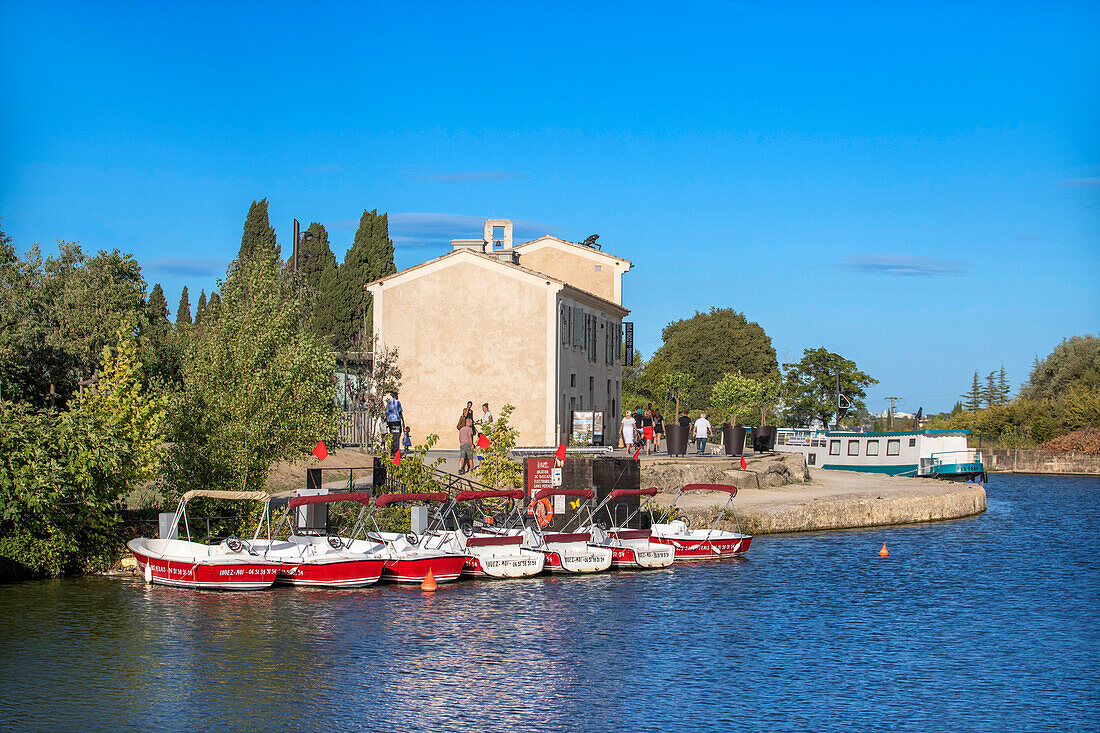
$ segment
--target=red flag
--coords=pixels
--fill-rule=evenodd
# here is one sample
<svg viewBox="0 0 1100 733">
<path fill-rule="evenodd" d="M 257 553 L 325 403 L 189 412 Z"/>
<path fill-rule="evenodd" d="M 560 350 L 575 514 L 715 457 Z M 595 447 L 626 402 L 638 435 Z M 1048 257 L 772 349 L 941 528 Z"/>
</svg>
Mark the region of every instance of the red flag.
<svg viewBox="0 0 1100 733">
<path fill-rule="evenodd" d="M 323 441 L 319 441 L 317 445 L 312 452 L 316 456 L 319 461 L 323 461 L 329 454 L 329 453 Z"/>
<path fill-rule="evenodd" d="M 640 448 L 633 453 L 633 460 L 639 460 Z"/>
<path fill-rule="evenodd" d="M 401 462 L 401 452 L 399 449 L 394 455 L 391 463 L 395 466 L 399 466 Z"/>
<path fill-rule="evenodd" d="M 742 455 L 740 459 L 740 463 L 742 471 L 747 469 L 747 465 L 744 456 Z"/>
<path fill-rule="evenodd" d="M 484 449 L 488 449 L 491 445 L 491 441 L 482 433 L 479 438 L 476 444 L 478 448 Z"/>
<path fill-rule="evenodd" d="M 565 443 L 561 443 L 555 453 L 558 460 L 564 461 L 566 457 L 567 447 Z"/>
</svg>

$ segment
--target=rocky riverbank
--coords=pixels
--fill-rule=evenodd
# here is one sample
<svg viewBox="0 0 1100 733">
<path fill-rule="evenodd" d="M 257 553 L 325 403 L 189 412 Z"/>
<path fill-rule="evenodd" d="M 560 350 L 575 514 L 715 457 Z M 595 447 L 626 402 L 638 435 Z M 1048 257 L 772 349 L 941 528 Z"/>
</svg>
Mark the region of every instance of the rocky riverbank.
<svg viewBox="0 0 1100 733">
<path fill-rule="evenodd" d="M 758 534 L 879 526 L 954 519 L 978 514 L 986 510 L 986 493 L 981 485 L 928 479 L 893 477 L 875 474 L 807 469 L 800 455 L 778 454 L 747 458 L 746 470 L 740 470 L 739 461 L 722 458 L 648 459 L 642 462 L 642 485 L 659 487 L 658 501 L 666 506 L 675 498 L 680 486 L 691 483 L 723 483 L 739 486 L 732 513 L 719 522 L 719 528 L 734 529 L 739 525 L 743 531 Z M 706 492 L 686 494 L 678 504 L 697 526 L 709 526 L 721 509 L 723 498 Z"/>
</svg>

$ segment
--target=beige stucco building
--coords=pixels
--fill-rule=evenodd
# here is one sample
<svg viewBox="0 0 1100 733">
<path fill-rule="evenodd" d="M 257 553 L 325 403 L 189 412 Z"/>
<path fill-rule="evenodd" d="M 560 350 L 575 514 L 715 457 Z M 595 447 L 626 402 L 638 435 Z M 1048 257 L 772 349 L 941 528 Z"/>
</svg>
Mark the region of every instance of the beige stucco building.
<svg viewBox="0 0 1100 733">
<path fill-rule="evenodd" d="M 477 416 L 486 401 L 497 416 L 504 403 L 516 406 L 511 422 L 519 431 L 518 445 L 555 445 L 566 438 L 572 411 L 595 410 L 606 413 L 605 443 L 614 442 L 621 405 L 622 319 L 630 312 L 622 307 L 622 277 L 632 263 L 596 248 L 546 236 L 513 247 L 511 221 L 493 218 L 486 222 L 484 239 L 452 240 L 453 252 L 365 285 L 373 297 L 373 324 L 380 343 L 397 349 L 403 375 L 400 399 L 415 444 L 433 432 L 440 436 L 439 448 L 458 447 L 457 420 L 468 399 L 474 402 Z"/>
</svg>

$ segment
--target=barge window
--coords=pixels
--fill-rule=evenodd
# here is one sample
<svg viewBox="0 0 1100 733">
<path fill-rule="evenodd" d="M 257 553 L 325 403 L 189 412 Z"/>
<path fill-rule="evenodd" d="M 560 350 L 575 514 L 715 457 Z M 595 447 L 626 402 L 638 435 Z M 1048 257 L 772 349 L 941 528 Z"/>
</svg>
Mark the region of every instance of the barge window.
<svg viewBox="0 0 1100 733">
<path fill-rule="evenodd" d="M 849 440 L 848 443 L 848 449 L 847 454 L 850 456 L 859 456 L 859 440 Z"/>
<path fill-rule="evenodd" d="M 916 439 L 914 438 L 910 438 L 909 441 L 909 447 L 915 447 L 916 445 Z"/>
<path fill-rule="evenodd" d="M 868 456 L 879 456 L 879 440 L 869 440 L 867 445 L 866 454 Z"/>
<path fill-rule="evenodd" d="M 840 440 L 831 440 L 829 448 L 829 455 L 840 455 Z"/>
<path fill-rule="evenodd" d="M 816 453 L 809 453 L 808 458 L 808 465 L 816 465 Z"/>
<path fill-rule="evenodd" d="M 892 439 L 888 440 L 887 449 L 887 456 L 895 456 L 900 455 L 900 439 Z"/>
</svg>

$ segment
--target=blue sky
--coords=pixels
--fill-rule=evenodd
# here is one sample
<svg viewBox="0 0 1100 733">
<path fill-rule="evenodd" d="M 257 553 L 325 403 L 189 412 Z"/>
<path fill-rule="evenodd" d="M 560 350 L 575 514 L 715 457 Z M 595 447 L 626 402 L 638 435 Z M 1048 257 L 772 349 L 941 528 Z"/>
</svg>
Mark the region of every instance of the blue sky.
<svg viewBox="0 0 1100 733">
<path fill-rule="evenodd" d="M 280 241 L 289 244 L 291 219 L 323 221 L 341 258 L 363 208 L 389 211 L 399 268 L 442 254 L 450 239 L 479 236 L 484 217 L 512 218 L 521 239 L 551 233 L 576 240 L 597 232 L 604 247 L 635 262 L 623 285 L 641 351 L 651 353 L 666 323 L 718 305 L 743 311 L 770 334 L 781 361 L 797 361 L 804 348 L 823 346 L 847 356 L 882 383 L 869 392 L 868 408 L 883 410 L 888 394 L 905 397 L 898 409 L 948 410 L 973 375 L 1005 367 L 1014 385 L 1065 336 L 1100 332 L 1100 5 L 1094 3 L 760 4 L 715 2 L 556 3 L 1 3 L 0 218 L 18 246 L 74 239 L 90 250 L 116 247 L 137 255 L 149 283 L 162 282 L 173 310 L 183 286 L 208 292 L 236 252 L 248 203 L 266 195 Z"/>
</svg>

